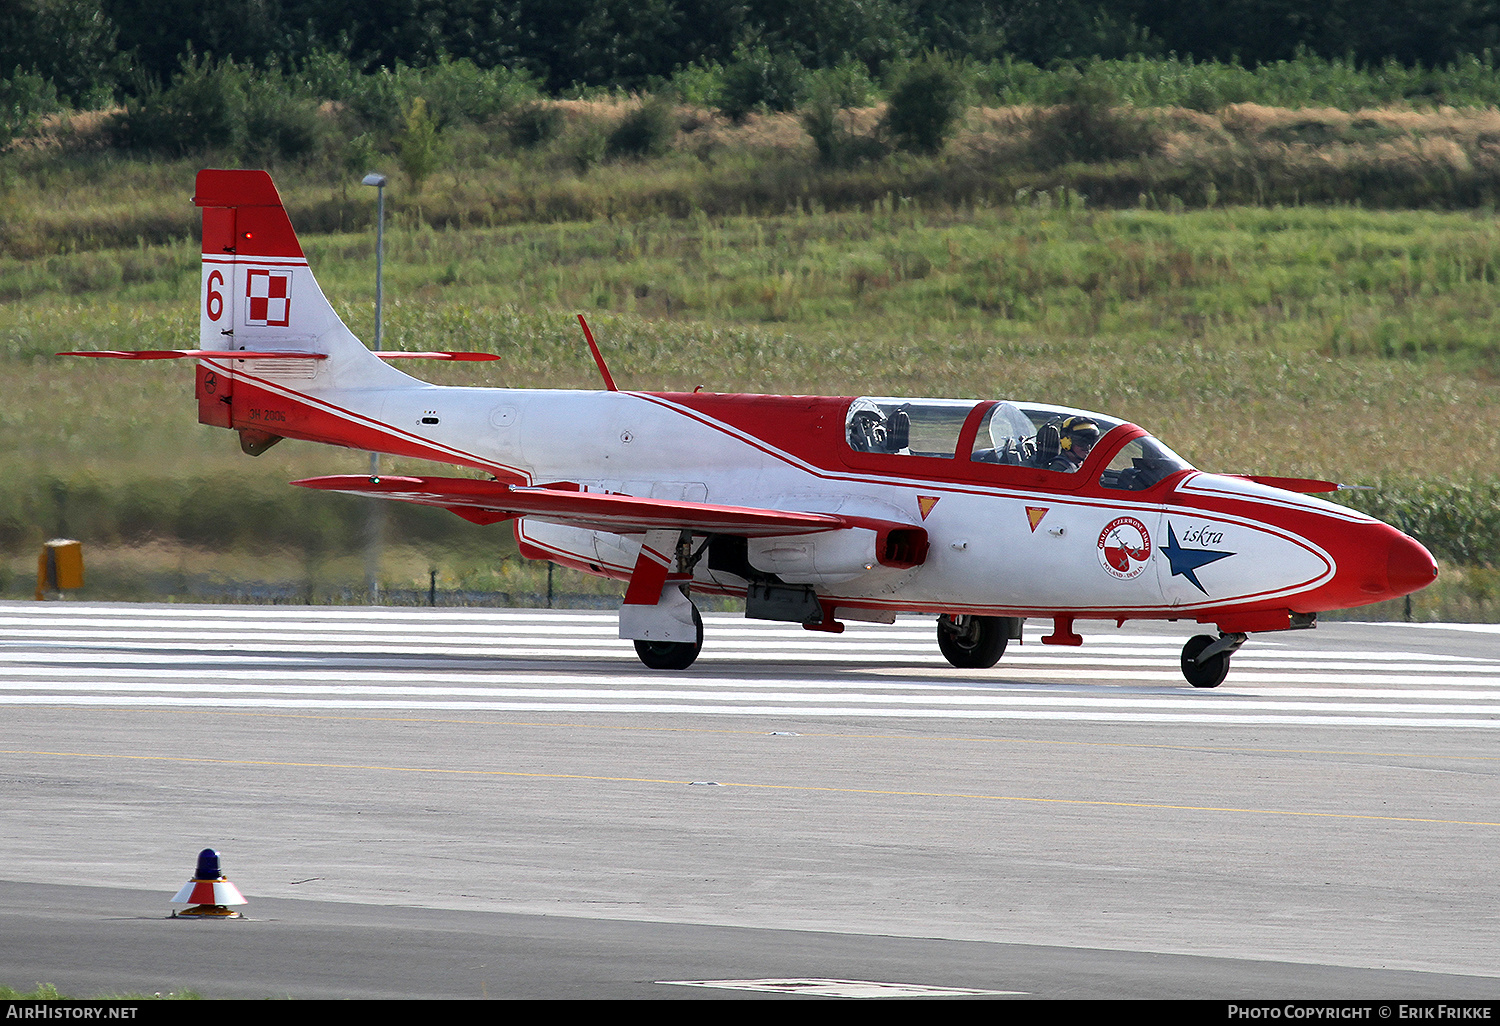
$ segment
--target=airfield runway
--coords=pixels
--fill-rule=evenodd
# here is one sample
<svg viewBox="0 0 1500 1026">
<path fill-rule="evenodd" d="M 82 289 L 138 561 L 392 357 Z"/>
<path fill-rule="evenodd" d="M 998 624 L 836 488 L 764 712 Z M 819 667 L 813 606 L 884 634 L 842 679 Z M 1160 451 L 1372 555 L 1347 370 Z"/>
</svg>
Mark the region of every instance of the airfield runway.
<svg viewBox="0 0 1500 1026">
<path fill-rule="evenodd" d="M 1195 625 L 1080 624 L 1083 649 L 1044 648 L 1036 628 L 991 671 L 956 671 L 940 658 L 928 619 L 826 634 L 708 614 L 704 655 L 686 673 L 650 672 L 615 635 L 614 614 L 527 610 L 125 605 L 0 603 L 0 985 L 48 982 L 76 995 L 189 987 L 211 997 L 694 997 L 759 995 L 728 983 L 749 980 L 779 993 L 924 993 L 924 988 L 1037 997 L 1500 999 L 1500 630 L 1494 627 L 1326 624 L 1313 631 L 1251 637 L 1221 688 L 1198 692 L 1181 681 L 1177 652 Z M 249 903 L 243 921 L 207 923 L 165 919 L 201 848 L 214 846 Z"/>
</svg>

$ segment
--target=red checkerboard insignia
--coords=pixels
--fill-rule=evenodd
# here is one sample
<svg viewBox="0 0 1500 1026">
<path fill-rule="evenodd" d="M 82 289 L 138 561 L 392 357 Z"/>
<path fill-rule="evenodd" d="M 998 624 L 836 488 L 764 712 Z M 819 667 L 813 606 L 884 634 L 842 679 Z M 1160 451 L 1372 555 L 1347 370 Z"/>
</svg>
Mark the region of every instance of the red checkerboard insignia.
<svg viewBox="0 0 1500 1026">
<path fill-rule="evenodd" d="M 260 269 L 248 269 L 246 280 L 246 294 L 247 304 L 245 322 L 250 325 L 285 326 L 289 324 L 290 308 L 291 272 Z"/>
</svg>

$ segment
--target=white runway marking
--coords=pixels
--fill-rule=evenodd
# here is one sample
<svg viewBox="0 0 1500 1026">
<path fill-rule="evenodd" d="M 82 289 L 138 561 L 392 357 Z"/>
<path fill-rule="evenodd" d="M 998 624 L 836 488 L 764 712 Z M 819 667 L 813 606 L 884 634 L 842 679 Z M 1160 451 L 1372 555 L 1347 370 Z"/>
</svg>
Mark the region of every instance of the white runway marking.
<svg viewBox="0 0 1500 1026">
<path fill-rule="evenodd" d="M 627 713 L 822 718 L 906 718 L 1500 728 L 1500 651 L 1494 659 L 1402 650 L 1398 631 L 1389 651 L 1320 651 L 1292 634 L 1258 637 L 1236 658 L 1225 686 L 1198 692 L 1183 683 L 1178 665 L 1181 638 L 1111 633 L 1078 648 L 1042 647 L 1034 630 L 991 671 L 955 671 L 939 656 L 930 622 L 913 618 L 891 626 L 852 624 L 836 637 L 729 615 L 707 615 L 705 652 L 688 672 L 658 674 L 639 665 L 630 643 L 617 639 L 614 613 L 471 609 L 313 608 L 262 606 L 185 607 L 0 603 L 0 705 L 449 713 Z"/>
<path fill-rule="evenodd" d="M 988 995 L 1019 995 L 1025 992 L 847 980 L 798 978 L 793 979 L 721 980 L 685 981 L 656 981 L 664 985 L 796 994 L 800 996 L 851 998 L 966 997 Z"/>
</svg>

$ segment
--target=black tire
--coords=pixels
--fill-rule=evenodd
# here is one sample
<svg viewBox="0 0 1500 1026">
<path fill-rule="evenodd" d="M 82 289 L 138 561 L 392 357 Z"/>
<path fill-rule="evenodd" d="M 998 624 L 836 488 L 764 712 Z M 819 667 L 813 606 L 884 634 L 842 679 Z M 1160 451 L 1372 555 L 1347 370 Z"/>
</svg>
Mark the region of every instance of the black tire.
<svg viewBox="0 0 1500 1026">
<path fill-rule="evenodd" d="M 1208 635 L 1198 635 L 1190 639 L 1184 646 L 1181 657 L 1181 666 L 1184 677 L 1195 688 L 1213 688 L 1219 686 L 1227 676 L 1230 660 L 1230 652 L 1223 652 L 1203 662 L 1198 661 L 1198 655 L 1217 640 Z"/>
<path fill-rule="evenodd" d="M 937 621 L 937 639 L 940 650 L 950 664 L 961 669 L 989 668 L 996 664 L 1005 651 L 1010 631 L 1009 618 L 996 617 L 943 615 Z"/>
<path fill-rule="evenodd" d="M 701 652 L 704 635 L 702 619 L 695 605 L 692 609 L 692 617 L 696 632 L 696 640 L 692 642 L 659 642 L 636 640 L 634 644 L 639 659 L 647 667 L 656 670 L 682 670 L 691 666 Z"/>
</svg>

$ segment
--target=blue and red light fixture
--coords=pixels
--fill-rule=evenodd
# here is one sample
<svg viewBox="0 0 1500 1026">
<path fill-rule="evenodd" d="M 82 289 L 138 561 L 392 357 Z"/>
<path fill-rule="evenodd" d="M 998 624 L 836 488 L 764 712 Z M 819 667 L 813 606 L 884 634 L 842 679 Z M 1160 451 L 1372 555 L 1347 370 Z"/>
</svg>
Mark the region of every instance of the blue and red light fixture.
<svg viewBox="0 0 1500 1026">
<path fill-rule="evenodd" d="M 174 910 L 173 917 L 214 918 L 239 918 L 241 913 L 232 910 L 227 906 L 248 904 L 236 886 L 223 875 L 219 853 L 210 848 L 200 851 L 193 878 L 179 890 L 171 901 L 179 903 L 191 903 L 193 907 L 182 910 Z"/>
</svg>

